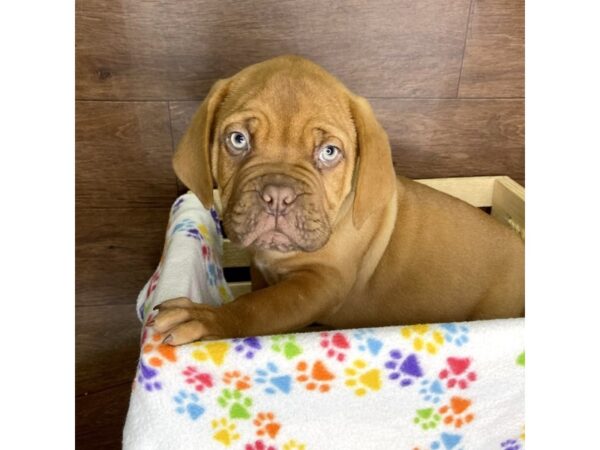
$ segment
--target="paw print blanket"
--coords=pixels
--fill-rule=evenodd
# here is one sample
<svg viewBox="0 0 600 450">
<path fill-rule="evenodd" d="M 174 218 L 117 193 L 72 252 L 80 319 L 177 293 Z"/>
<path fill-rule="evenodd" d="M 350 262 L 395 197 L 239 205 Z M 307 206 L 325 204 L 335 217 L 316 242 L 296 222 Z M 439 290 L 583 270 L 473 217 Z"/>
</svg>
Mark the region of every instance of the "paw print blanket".
<svg viewBox="0 0 600 450">
<path fill-rule="evenodd" d="M 449 323 L 291 334 L 195 343 L 179 347 L 165 346 L 151 328 L 143 327 L 140 355 L 123 436 L 123 449 L 220 449 L 267 450 L 320 449 L 477 450 L 520 450 L 524 448 L 524 356 L 523 319 Z M 157 269 L 140 294 L 137 303 L 137 311 L 142 324 L 152 318 L 154 306 L 167 299 L 185 295 L 194 301 L 219 305 L 232 299 L 221 268 L 222 237 L 215 212 L 206 210 L 192 193 L 177 198 L 172 208 L 162 257 Z"/>
</svg>

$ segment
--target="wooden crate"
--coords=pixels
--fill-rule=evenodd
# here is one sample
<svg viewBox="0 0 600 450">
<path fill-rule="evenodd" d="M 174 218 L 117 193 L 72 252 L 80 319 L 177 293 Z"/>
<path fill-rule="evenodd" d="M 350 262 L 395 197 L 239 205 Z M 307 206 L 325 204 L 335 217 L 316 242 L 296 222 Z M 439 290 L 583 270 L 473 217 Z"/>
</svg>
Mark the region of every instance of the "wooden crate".
<svg viewBox="0 0 600 450">
<path fill-rule="evenodd" d="M 524 240 L 525 236 L 525 193 L 524 188 L 507 176 L 487 176 L 485 177 L 444 178 L 415 180 L 416 181 L 458 198 L 476 207 L 483 208 L 491 208 L 491 215 L 497 219 L 513 228 Z M 223 264 L 224 268 L 243 267 L 249 267 L 250 259 L 246 251 L 238 248 L 225 238 L 224 247 Z M 250 281 L 245 281 L 228 283 L 235 297 L 250 291 Z"/>
</svg>

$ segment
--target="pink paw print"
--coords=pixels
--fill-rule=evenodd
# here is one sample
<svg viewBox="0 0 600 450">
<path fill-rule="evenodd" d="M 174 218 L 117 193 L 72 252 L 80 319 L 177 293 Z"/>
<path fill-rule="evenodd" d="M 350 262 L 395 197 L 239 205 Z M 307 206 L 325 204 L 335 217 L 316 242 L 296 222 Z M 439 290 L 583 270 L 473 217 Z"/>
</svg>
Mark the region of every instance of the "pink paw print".
<svg viewBox="0 0 600 450">
<path fill-rule="evenodd" d="M 182 373 L 186 378 L 186 383 L 194 385 L 196 391 L 202 392 L 205 388 L 209 388 L 213 387 L 213 381 L 211 375 L 208 373 L 203 373 L 198 371 L 198 369 L 193 366 L 188 366 Z"/>
<path fill-rule="evenodd" d="M 468 370 L 471 364 L 470 358 L 462 358 L 451 357 L 447 358 L 448 368 L 443 369 L 439 374 L 439 378 L 443 380 L 447 379 L 446 386 L 451 389 L 457 385 L 461 389 L 467 388 L 470 382 L 473 382 L 477 379 L 476 372 Z"/>
<path fill-rule="evenodd" d="M 262 440 L 258 440 L 253 443 L 254 444 L 250 443 L 245 445 L 244 450 L 277 450 L 275 447 L 270 445 L 268 447 Z"/>
<path fill-rule="evenodd" d="M 326 355 L 331 358 L 334 358 L 341 362 L 345 360 L 345 351 L 350 348 L 350 343 L 347 337 L 343 334 L 338 332 L 331 334 L 327 332 L 321 332 L 321 339 L 320 344 L 324 349 L 328 349 Z"/>
</svg>

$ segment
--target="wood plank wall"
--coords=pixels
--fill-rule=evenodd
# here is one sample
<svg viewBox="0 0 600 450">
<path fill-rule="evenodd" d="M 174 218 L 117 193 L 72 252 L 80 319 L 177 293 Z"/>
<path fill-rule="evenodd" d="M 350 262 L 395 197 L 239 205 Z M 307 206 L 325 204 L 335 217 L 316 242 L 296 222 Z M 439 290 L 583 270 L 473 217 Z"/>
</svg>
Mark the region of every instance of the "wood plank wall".
<svg viewBox="0 0 600 450">
<path fill-rule="evenodd" d="M 293 53 L 308 57 L 334 73 L 355 92 L 369 98 L 392 143 L 395 168 L 399 173 L 416 178 L 487 175 L 507 175 L 524 184 L 524 0 L 376 0 L 299 0 L 78 0 L 76 4 L 76 359 L 77 448 L 119 448 L 123 422 L 136 363 L 139 327 L 133 305 L 137 294 L 154 269 L 159 257 L 170 203 L 181 190 L 169 164 L 173 150 L 192 114 L 215 80 L 231 75 L 247 65 L 281 54 Z"/>
</svg>

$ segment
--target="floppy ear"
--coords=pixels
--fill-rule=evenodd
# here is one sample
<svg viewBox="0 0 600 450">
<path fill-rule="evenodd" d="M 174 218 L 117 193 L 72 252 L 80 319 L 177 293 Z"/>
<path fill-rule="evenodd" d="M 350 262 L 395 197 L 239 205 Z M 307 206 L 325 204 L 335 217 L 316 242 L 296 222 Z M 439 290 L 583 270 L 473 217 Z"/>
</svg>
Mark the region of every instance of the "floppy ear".
<svg viewBox="0 0 600 450">
<path fill-rule="evenodd" d="M 186 132 L 179 143 L 173 159 L 173 167 L 177 176 L 200 200 L 207 209 L 213 205 L 213 180 L 211 172 L 211 160 L 210 151 L 214 115 L 225 97 L 229 83 L 229 79 L 217 81 L 213 86 L 195 114 Z"/>
<path fill-rule="evenodd" d="M 387 134 L 377 120 L 372 109 L 367 100 L 361 97 L 352 96 L 350 100 L 350 107 L 357 133 L 358 169 L 356 173 L 355 190 L 355 195 L 353 207 L 353 224 L 358 230 L 370 215 L 387 204 L 390 200 L 396 188 L 396 176 L 392 161 L 391 150 L 388 139 Z"/>
</svg>

